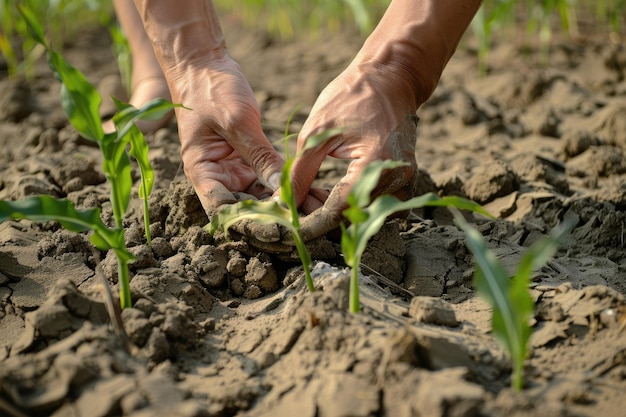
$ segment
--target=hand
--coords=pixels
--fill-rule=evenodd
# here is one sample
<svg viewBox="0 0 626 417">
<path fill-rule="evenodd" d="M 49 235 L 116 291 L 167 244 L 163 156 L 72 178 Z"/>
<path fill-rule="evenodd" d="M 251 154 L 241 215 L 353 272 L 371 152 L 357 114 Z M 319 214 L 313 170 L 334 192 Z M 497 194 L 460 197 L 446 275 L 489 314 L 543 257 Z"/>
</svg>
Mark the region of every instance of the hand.
<svg viewBox="0 0 626 417">
<path fill-rule="evenodd" d="M 358 180 L 365 166 L 375 160 L 393 159 L 408 162 L 408 167 L 384 173 L 371 198 L 384 193 L 394 194 L 401 199 L 412 197 L 417 169 L 415 158 L 415 129 L 408 123 L 402 124 L 407 115 L 415 115 L 417 108 L 432 94 L 446 64 L 454 52 L 460 39 L 480 5 L 482 0 L 392 0 L 382 19 L 367 40 L 350 66 L 321 93 L 297 141 L 301 150 L 308 138 L 329 128 L 342 128 L 344 132 L 331 139 L 324 145 L 306 152 L 295 162 L 292 172 L 294 189 L 298 203 L 306 213 L 314 211 L 301 222 L 303 233 L 308 240 L 336 228 L 342 220 L 342 213 L 346 206 L 346 198 L 351 188 Z M 327 156 L 352 160 L 345 176 L 334 188 L 323 205 L 321 198 L 313 198 L 310 187 L 322 161 Z"/>
<path fill-rule="evenodd" d="M 307 138 L 332 128 L 339 128 L 343 131 L 322 145 L 304 152 L 294 163 L 292 175 L 297 202 L 305 213 L 312 213 L 301 220 L 302 231 L 306 240 L 312 239 L 338 227 L 343 218 L 342 212 L 347 208 L 346 198 L 351 188 L 359 179 L 364 168 L 373 161 L 388 159 L 407 162 L 408 166 L 384 173 L 371 198 L 384 194 L 392 194 L 405 201 L 413 196 L 416 181 L 417 167 L 415 156 L 415 113 L 417 105 L 411 76 L 398 67 L 395 72 L 393 67 L 382 68 L 376 65 L 354 63 L 327 86 L 317 100 L 298 138 L 298 151 L 305 146 Z M 352 160 L 345 175 L 330 193 L 325 201 L 318 190 L 309 189 L 325 156 Z"/>
<path fill-rule="evenodd" d="M 233 203 L 239 200 L 234 193 L 245 193 L 260 199 L 271 195 L 278 187 L 283 160 L 274 149 L 262 131 L 259 109 L 252 91 L 238 64 L 222 49 L 194 61 L 190 61 L 165 72 L 174 102 L 181 103 L 187 108 L 176 108 L 181 146 L 181 153 L 185 171 L 209 216 L 214 215 L 221 205 Z"/>
</svg>

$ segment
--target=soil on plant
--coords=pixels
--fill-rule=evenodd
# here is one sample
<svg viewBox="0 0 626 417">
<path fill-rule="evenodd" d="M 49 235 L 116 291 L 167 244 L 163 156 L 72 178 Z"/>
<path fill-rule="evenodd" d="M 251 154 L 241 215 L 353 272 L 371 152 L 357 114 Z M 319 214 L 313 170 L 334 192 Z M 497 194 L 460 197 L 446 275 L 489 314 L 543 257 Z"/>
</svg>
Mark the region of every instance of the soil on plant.
<svg viewBox="0 0 626 417">
<path fill-rule="evenodd" d="M 264 253 L 244 239 L 211 236 L 202 228 L 209 222 L 182 171 L 175 122 L 148 137 L 157 180 L 150 204 L 152 247 L 145 245 L 140 201 L 135 198 L 126 222 L 126 240 L 137 260 L 132 268 L 133 307 L 121 312 L 129 343 L 117 336 L 106 311 L 101 273 L 117 292 L 116 263 L 112 254 L 93 252 L 86 236 L 65 232 L 57 225 L 8 220 L 0 225 L 0 414 L 10 416 L 266 416 L 283 417 L 450 416 L 622 416 L 626 407 L 626 250 L 624 246 L 626 218 L 626 46 L 623 40 L 601 36 L 555 41 L 547 66 L 541 66 L 526 45 L 504 41 L 491 52 L 489 74 L 478 76 L 475 50 L 468 40 L 452 59 L 431 99 L 419 111 L 417 156 L 421 191 L 465 196 L 484 204 L 498 220 L 471 219 L 511 274 L 527 248 L 547 233 L 569 213 L 577 217 L 577 225 L 552 261 L 533 274 L 532 293 L 537 305 L 523 392 L 509 389 L 511 368 L 506 354 L 490 333 L 490 309 L 474 294 L 472 258 L 446 210 L 421 210 L 402 222 L 390 222 L 372 242 L 363 262 L 363 314 L 347 313 L 347 276 L 335 241 L 329 238 L 319 244 L 314 271 L 317 292 L 308 293 L 299 264 L 292 253 Z M 82 208 L 99 207 L 107 224 L 113 221 L 98 149 L 71 129 L 59 103 L 59 85 L 42 59 L 27 82 L 0 78 L 0 198 L 13 200 L 36 194 L 66 197 Z M 347 34 L 321 35 L 318 40 L 283 42 L 224 19 L 231 53 L 247 73 L 261 107 L 266 134 L 278 143 L 290 113 L 297 107 L 292 130 L 299 129 L 321 89 L 344 68 L 361 44 L 358 37 Z M 100 30 L 80 34 L 67 48 L 64 56 L 104 90 L 118 78 L 108 36 Z M 325 161 L 317 181 L 331 187 L 346 167 L 343 161 Z"/>
</svg>

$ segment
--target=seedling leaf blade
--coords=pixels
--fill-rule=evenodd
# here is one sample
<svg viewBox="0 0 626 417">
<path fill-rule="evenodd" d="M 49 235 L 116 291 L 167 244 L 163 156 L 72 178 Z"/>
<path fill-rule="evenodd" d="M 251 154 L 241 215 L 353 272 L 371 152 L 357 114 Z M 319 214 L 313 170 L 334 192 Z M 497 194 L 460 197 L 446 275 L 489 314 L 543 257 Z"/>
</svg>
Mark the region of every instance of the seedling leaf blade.
<svg viewBox="0 0 626 417">
<path fill-rule="evenodd" d="M 42 27 L 35 15 L 32 11 L 23 5 L 19 3 L 18 9 L 27 24 L 27 28 L 33 39 L 37 42 L 43 45 L 47 48 L 47 43 L 44 36 L 44 32 Z"/>
<path fill-rule="evenodd" d="M 250 219 L 263 224 L 278 223 L 290 229 L 293 229 L 291 222 L 289 211 L 281 206 L 277 201 L 262 201 L 246 200 L 224 208 L 210 221 L 209 233 L 213 234 L 219 230 L 227 231 L 231 226 L 240 221 L 246 219 Z"/>
<path fill-rule="evenodd" d="M 118 131 L 118 136 L 122 137 L 125 136 L 137 120 L 159 120 L 166 116 L 168 112 L 177 107 L 184 107 L 180 104 L 174 104 L 165 99 L 159 98 L 154 99 L 148 102 L 138 109 L 113 97 L 112 98 L 118 112 L 114 115 L 113 119 Z"/>
<path fill-rule="evenodd" d="M 99 115 L 99 108 L 101 101 L 101 97 L 95 88 L 86 79 L 83 74 L 64 60 L 60 55 L 53 51 L 48 50 L 48 57 L 50 65 L 57 74 L 62 83 L 61 92 L 61 101 L 62 107 L 73 127 L 83 136 L 88 139 L 95 141 L 101 140 L 104 135 L 104 133 Z"/>
<path fill-rule="evenodd" d="M 306 142 L 304 146 L 300 152 L 304 152 L 305 151 L 319 146 L 325 143 L 330 139 L 343 133 L 344 129 L 340 128 L 331 128 L 333 129 L 328 129 L 320 133 L 307 138 Z"/>
<path fill-rule="evenodd" d="M 42 27 L 33 13 L 25 7 L 20 6 L 19 9 L 27 24 L 34 40 L 46 48 L 49 66 L 62 84 L 61 95 L 61 104 L 72 126 L 85 138 L 98 142 L 104 135 L 99 114 L 99 107 L 102 99 L 94 86 L 88 82 L 82 73 L 70 64 L 59 54 L 50 48 L 44 37 Z"/>
<path fill-rule="evenodd" d="M 504 343 L 508 349 L 514 349 L 521 344 L 523 338 L 519 331 L 519 327 L 516 322 L 522 315 L 516 310 L 517 306 L 511 304 L 508 296 L 511 283 L 505 270 L 492 251 L 488 250 L 481 234 L 474 228 L 470 226 L 460 214 L 456 211 L 455 218 L 457 223 L 465 233 L 467 245 L 474 256 L 476 265 L 475 282 L 477 293 L 494 308 L 493 323 L 494 335 Z M 523 290 L 527 292 L 527 286 Z"/>
<path fill-rule="evenodd" d="M 358 312 L 360 308 L 358 300 L 358 269 L 362 255 L 370 238 L 378 232 L 389 216 L 395 213 L 427 206 L 455 207 L 476 212 L 492 217 L 488 212 L 475 202 L 459 197 L 447 197 L 441 198 L 432 192 L 404 201 L 390 195 L 382 195 L 378 197 L 370 204 L 371 194 L 377 185 L 382 172 L 386 169 L 392 169 L 404 166 L 407 164 L 399 161 L 377 161 L 366 166 L 358 183 L 353 186 L 347 198 L 348 208 L 342 213 L 351 223 L 349 227 L 342 226 L 341 246 L 346 264 L 352 268 L 350 283 L 350 311 Z"/>
<path fill-rule="evenodd" d="M 546 263 L 553 257 L 562 241 L 569 235 L 578 222 L 578 218 L 574 215 L 568 215 L 558 227 L 553 230 L 550 234 L 537 242 L 526 252 L 517 269 L 516 277 L 521 276 L 529 281 L 532 272 Z"/>
<path fill-rule="evenodd" d="M 55 221 L 69 231 L 78 232 L 95 231 L 90 240 L 98 249 L 103 250 L 123 247 L 124 243 L 123 234 L 120 230 L 107 228 L 101 220 L 99 209 L 85 209 L 77 210 L 70 200 L 64 199 L 58 199 L 46 195 L 34 196 L 18 201 L 0 201 L 0 223 L 10 218 L 15 219 L 25 219 L 37 222 Z"/>
<path fill-rule="evenodd" d="M 280 183 L 280 199 L 288 208 L 293 206 L 293 210 L 289 209 L 291 220 L 295 222 L 294 226 L 298 227 L 299 223 L 299 219 L 295 204 L 295 198 L 292 185 L 291 184 L 291 168 L 295 160 L 290 158 L 284 164 L 281 172 Z"/>
<path fill-rule="evenodd" d="M 138 127 L 133 125 L 131 129 L 128 132 L 129 141 L 131 145 L 129 153 L 137 162 L 139 166 L 141 175 L 141 182 L 138 193 L 140 198 L 147 200 L 149 197 L 152 191 L 154 183 L 154 171 L 150 162 L 148 155 L 149 150 L 148 145 L 142 132 Z"/>
<path fill-rule="evenodd" d="M 377 161 L 366 166 L 358 182 L 354 184 L 350 192 L 353 197 L 354 205 L 361 208 L 367 207 L 371 200 L 371 194 L 372 192 L 378 184 L 382 172 L 386 169 L 392 169 L 407 165 L 406 163 L 397 161 L 385 160 L 387 161 Z"/>
</svg>

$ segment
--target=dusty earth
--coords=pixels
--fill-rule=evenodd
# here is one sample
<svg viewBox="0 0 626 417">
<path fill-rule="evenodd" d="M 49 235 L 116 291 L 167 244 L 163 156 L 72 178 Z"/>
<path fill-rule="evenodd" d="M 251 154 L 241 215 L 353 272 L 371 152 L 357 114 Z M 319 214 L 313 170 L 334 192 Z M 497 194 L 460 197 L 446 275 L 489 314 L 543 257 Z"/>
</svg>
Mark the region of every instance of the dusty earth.
<svg viewBox="0 0 626 417">
<path fill-rule="evenodd" d="M 116 290 L 116 264 L 111 254 L 93 252 L 86 236 L 67 233 L 54 224 L 7 221 L 0 225 L 0 416 L 292 416 L 307 417 L 424 416 L 622 416 L 626 405 L 626 251 L 624 244 L 626 217 L 626 46 L 623 40 L 593 35 L 580 40 L 556 40 L 548 67 L 540 67 L 524 45 L 504 41 L 492 53 L 489 75 L 477 76 L 475 52 L 469 39 L 451 61 L 433 98 L 419 110 L 418 155 L 422 190 L 471 197 L 499 216 L 498 220 L 475 219 L 475 224 L 510 272 L 526 249 L 572 212 L 579 221 L 555 258 L 533 276 L 532 293 L 537 303 L 524 391 L 517 393 L 509 389 L 510 363 L 490 333 L 490 310 L 475 295 L 472 285 L 472 259 L 459 232 L 444 209 L 417 212 L 405 222 L 390 223 L 373 241 L 363 264 L 363 314 L 346 313 L 346 274 L 332 239 L 316 255 L 316 293 L 306 292 L 300 267 L 289 254 L 262 254 L 244 240 L 211 237 L 202 228 L 208 221 L 181 170 L 175 123 L 148 137 L 157 180 L 150 206 L 153 247 L 145 245 L 138 203 L 126 220 L 128 244 L 138 260 L 131 266 L 134 307 L 121 313 L 131 343 L 125 344 L 115 333 L 106 312 L 98 269 Z M 80 207 L 101 207 L 104 220 L 111 223 L 112 217 L 98 149 L 70 128 L 59 104 L 59 86 L 43 61 L 28 82 L 0 78 L 0 198 L 13 200 L 37 193 L 69 198 Z M 322 87 L 345 66 L 361 42 L 356 36 L 338 34 L 311 41 L 281 42 L 261 32 L 241 31 L 239 21 L 224 20 L 232 55 L 241 63 L 256 92 L 269 138 L 279 140 L 289 113 L 300 104 L 292 129 L 297 130 Z M 101 87 L 117 75 L 107 34 L 95 31 L 81 34 L 67 47 L 65 56 Z M 319 182 L 331 185 L 346 165 L 330 160 L 321 170 Z"/>
</svg>

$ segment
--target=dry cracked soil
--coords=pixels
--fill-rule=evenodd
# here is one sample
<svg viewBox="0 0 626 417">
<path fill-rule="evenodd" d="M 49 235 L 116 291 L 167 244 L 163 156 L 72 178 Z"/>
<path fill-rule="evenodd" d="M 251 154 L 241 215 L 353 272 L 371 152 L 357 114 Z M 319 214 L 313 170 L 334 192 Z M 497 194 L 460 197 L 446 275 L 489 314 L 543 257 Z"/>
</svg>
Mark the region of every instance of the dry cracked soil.
<svg viewBox="0 0 626 417">
<path fill-rule="evenodd" d="M 139 204 L 135 198 L 126 222 L 126 242 L 138 259 L 131 265 L 133 306 L 121 313 L 129 343 L 117 336 L 108 318 L 98 269 L 116 292 L 116 262 L 111 254 L 93 252 L 86 235 L 68 233 L 57 225 L 8 220 L 0 225 L 0 414 L 8 416 L 230 416 L 319 417 L 622 416 L 626 405 L 626 250 L 624 246 L 626 215 L 626 42 L 615 37 L 591 36 L 575 40 L 555 40 L 548 65 L 541 67 L 525 45 L 502 41 L 491 53 L 489 74 L 477 75 L 476 52 L 468 40 L 453 57 L 431 99 L 419 111 L 417 154 L 421 191 L 470 197 L 498 216 L 496 220 L 472 219 L 492 250 L 512 273 L 527 247 L 545 235 L 570 212 L 579 221 L 552 261 L 534 273 L 531 291 L 536 304 L 524 390 L 517 393 L 509 388 L 511 367 L 506 354 L 490 333 L 490 309 L 476 296 L 472 283 L 473 261 L 460 232 L 444 209 L 416 211 L 406 222 L 390 222 L 371 243 L 363 262 L 363 312 L 357 315 L 346 312 L 347 276 L 334 241 L 328 240 L 315 257 L 316 293 L 307 292 L 297 258 L 259 252 L 244 239 L 213 238 L 203 228 L 208 221 L 182 171 L 175 122 L 148 137 L 157 182 L 150 203 L 152 247 L 145 245 Z M 113 222 L 98 149 L 69 126 L 59 104 L 59 85 L 42 60 L 29 80 L 0 79 L 0 198 L 14 200 L 38 193 L 68 198 L 79 207 L 100 207 L 104 221 Z M 263 125 L 270 139 L 279 139 L 289 114 L 296 108 L 293 130 L 302 124 L 317 94 L 347 64 L 360 45 L 359 37 L 346 34 L 322 35 L 317 40 L 284 42 L 258 31 L 241 29 L 241 23 L 230 17 L 224 22 L 232 55 L 240 62 L 254 89 L 263 113 Z M 116 81 L 117 73 L 108 36 L 100 30 L 83 32 L 66 46 L 64 55 L 99 86 Z M 318 184 L 330 187 L 346 167 L 341 161 L 327 161 L 319 172 Z"/>
</svg>

